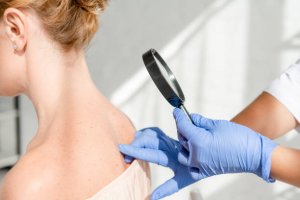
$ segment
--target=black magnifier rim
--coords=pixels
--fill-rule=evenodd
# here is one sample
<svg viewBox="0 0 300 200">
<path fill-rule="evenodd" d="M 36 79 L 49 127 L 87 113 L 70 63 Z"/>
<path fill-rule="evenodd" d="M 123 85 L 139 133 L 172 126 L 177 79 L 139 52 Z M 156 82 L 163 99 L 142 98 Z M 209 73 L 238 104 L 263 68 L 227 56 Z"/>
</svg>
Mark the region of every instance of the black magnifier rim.
<svg viewBox="0 0 300 200">
<path fill-rule="evenodd" d="M 143 60 L 147 70 L 155 84 L 161 93 L 169 103 L 175 107 L 179 107 L 184 104 L 185 99 L 184 95 L 179 84 L 176 79 L 173 73 L 158 52 L 154 49 L 151 49 L 144 54 L 143 55 Z M 158 60 L 165 69 L 171 82 L 172 82 L 177 91 L 178 92 L 176 92 L 164 77 L 155 59 L 155 58 Z"/>
</svg>

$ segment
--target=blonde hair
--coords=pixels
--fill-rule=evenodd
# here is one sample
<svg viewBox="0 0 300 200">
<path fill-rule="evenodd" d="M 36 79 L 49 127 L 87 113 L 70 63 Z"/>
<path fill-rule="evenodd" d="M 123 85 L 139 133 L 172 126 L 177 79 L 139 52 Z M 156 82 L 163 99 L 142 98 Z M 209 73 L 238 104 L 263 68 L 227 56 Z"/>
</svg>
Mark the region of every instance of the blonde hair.
<svg viewBox="0 0 300 200">
<path fill-rule="evenodd" d="M 97 16 L 100 12 L 104 10 L 107 4 L 107 0 L 0 0 L 0 16 L 3 16 L 5 10 L 10 7 L 19 8 L 27 8 L 32 9 L 36 12 L 49 35 L 52 39 L 62 45 L 65 50 L 68 50 L 74 47 L 77 48 L 83 48 L 87 46 L 97 31 L 99 27 L 98 16 Z"/>
</svg>

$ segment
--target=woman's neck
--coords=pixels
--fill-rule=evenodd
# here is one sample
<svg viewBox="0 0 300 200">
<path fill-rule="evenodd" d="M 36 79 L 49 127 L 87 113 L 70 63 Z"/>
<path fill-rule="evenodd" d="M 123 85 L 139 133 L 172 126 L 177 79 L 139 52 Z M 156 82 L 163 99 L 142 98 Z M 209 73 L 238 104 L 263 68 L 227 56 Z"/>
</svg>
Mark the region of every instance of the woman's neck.
<svg viewBox="0 0 300 200">
<path fill-rule="evenodd" d="M 79 111 L 87 108 L 91 104 L 89 109 L 101 109 L 101 101 L 105 102 L 105 98 L 99 93 L 90 76 L 83 52 L 78 54 L 68 55 L 63 58 L 54 55 L 46 58 L 41 65 L 36 65 L 35 61 L 32 62 L 30 67 L 28 67 L 27 76 L 27 89 L 26 94 L 32 101 L 38 117 L 38 133 L 34 139 L 41 138 L 48 132 L 47 130 L 59 119 L 61 123 L 63 120 L 80 119 Z"/>
</svg>

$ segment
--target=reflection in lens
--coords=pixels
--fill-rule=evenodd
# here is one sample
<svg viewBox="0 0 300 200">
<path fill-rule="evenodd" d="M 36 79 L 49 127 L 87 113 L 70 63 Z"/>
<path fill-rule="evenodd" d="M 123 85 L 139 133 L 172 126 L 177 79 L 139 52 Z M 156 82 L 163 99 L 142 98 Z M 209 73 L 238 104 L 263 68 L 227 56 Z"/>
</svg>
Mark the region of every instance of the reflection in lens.
<svg viewBox="0 0 300 200">
<path fill-rule="evenodd" d="M 179 95 L 179 94 L 176 87 L 175 87 L 173 82 L 171 80 L 171 76 L 175 77 L 174 76 L 173 74 L 169 74 L 166 69 L 156 57 L 154 57 L 157 64 L 164 78 L 168 83 L 169 85 L 173 90 L 176 94 L 178 97 Z"/>
</svg>

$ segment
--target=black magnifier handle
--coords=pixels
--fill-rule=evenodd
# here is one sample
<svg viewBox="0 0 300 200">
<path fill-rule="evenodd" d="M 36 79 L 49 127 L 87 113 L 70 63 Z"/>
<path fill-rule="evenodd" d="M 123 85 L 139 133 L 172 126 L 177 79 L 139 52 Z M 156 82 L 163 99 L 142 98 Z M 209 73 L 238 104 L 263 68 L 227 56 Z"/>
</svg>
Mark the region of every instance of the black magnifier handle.
<svg viewBox="0 0 300 200">
<path fill-rule="evenodd" d="M 184 105 L 185 104 L 181 104 L 179 108 L 184 111 L 184 113 L 188 116 L 189 120 L 193 123 L 192 119 L 188 111 Z"/>
</svg>

